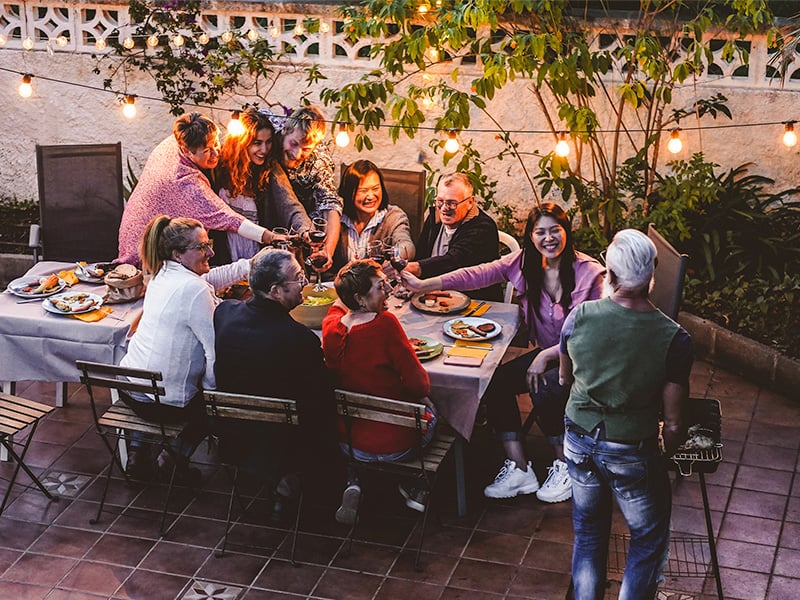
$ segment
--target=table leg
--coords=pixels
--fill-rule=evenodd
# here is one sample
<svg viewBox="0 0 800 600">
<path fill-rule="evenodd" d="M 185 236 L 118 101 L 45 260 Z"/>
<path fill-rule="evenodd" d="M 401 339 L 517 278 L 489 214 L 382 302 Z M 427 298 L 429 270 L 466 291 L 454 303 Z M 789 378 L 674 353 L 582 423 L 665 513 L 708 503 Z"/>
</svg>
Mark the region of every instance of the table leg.
<svg viewBox="0 0 800 600">
<path fill-rule="evenodd" d="M 16 382 L 12 381 L 2 381 L 0 384 L 0 390 L 4 393 L 11 394 L 15 394 Z M 0 445 L 0 462 L 9 462 L 9 454 L 5 446 Z M 9 443 L 13 443 L 13 436 L 9 436 Z"/>
<path fill-rule="evenodd" d="M 67 402 L 68 392 L 68 384 L 65 382 L 56 382 L 56 390 L 55 403 L 56 407 L 65 407 Z"/>
<path fill-rule="evenodd" d="M 467 511 L 464 460 L 464 445 L 465 441 L 463 437 L 457 434 L 455 438 L 454 448 L 457 498 L 457 508 L 458 516 L 462 517 L 466 516 Z"/>
</svg>

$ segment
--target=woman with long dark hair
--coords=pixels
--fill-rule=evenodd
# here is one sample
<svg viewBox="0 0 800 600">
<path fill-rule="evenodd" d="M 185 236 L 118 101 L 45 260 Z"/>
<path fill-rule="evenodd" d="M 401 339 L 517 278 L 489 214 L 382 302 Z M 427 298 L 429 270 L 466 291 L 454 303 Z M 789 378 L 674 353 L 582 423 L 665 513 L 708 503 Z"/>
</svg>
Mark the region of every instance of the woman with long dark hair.
<svg viewBox="0 0 800 600">
<path fill-rule="evenodd" d="M 442 289 L 469 290 L 505 282 L 514 286 L 535 349 L 498 367 L 483 397 L 489 423 L 502 441 L 507 457 L 494 482 L 484 489 L 486 497 L 503 498 L 536 492 L 539 499 L 548 502 L 559 502 L 571 498 L 571 483 L 563 456 L 564 409 L 569 392 L 558 383 L 559 334 L 566 315 L 582 301 L 601 298 L 603 267 L 591 257 L 575 250 L 570 221 L 564 210 L 556 204 L 545 203 L 531 210 L 526 224 L 522 248 L 495 261 L 461 269 L 423 281 L 403 271 L 402 276 L 408 288 L 414 291 L 430 291 Z M 542 487 L 525 455 L 521 423 L 516 395 L 529 391 L 539 425 L 553 447 L 556 458 Z"/>
</svg>

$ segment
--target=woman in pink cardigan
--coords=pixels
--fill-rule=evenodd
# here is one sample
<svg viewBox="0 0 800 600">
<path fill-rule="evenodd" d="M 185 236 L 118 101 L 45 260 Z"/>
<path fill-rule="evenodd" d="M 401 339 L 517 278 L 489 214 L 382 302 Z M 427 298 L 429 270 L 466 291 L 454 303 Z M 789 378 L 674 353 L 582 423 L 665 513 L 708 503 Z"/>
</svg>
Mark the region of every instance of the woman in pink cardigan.
<svg viewBox="0 0 800 600">
<path fill-rule="evenodd" d="M 197 219 L 206 229 L 232 231 L 248 239 L 269 244 L 274 237 L 271 231 L 254 223 L 238 213 L 215 194 L 204 171 L 210 172 L 219 162 L 219 144 L 217 126 L 208 118 L 196 112 L 180 116 L 174 123 L 173 134 L 160 143 L 150 155 L 133 192 L 125 207 L 120 225 L 118 262 L 140 265 L 141 261 L 138 251 L 140 241 L 147 225 L 155 215 L 164 214 Z"/>
<path fill-rule="evenodd" d="M 563 453 L 564 411 L 569 392 L 558 383 L 558 344 L 561 327 L 568 313 L 581 302 L 601 298 L 603 268 L 598 262 L 574 249 L 570 220 L 562 208 L 552 203 L 544 203 L 531 211 L 527 220 L 522 248 L 494 261 L 460 269 L 437 277 L 421 280 L 405 272 L 401 275 L 411 291 L 430 291 L 442 289 L 473 290 L 504 282 L 514 286 L 535 349 L 499 367 L 483 397 L 487 410 L 487 419 L 501 440 L 507 457 L 494 482 L 484 489 L 485 496 L 493 498 L 505 498 L 536 492 L 539 499 L 546 502 L 560 502 L 571 498 L 571 483 Z M 556 458 L 542 487 L 525 455 L 521 423 L 516 395 L 529 391 L 538 422 L 553 447 Z"/>
</svg>

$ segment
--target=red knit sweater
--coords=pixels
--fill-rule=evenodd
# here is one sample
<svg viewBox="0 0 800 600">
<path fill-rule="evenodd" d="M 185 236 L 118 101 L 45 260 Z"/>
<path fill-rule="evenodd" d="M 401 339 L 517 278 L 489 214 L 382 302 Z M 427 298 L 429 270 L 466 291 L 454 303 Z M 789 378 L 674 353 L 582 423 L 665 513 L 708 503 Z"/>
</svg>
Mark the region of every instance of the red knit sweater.
<svg viewBox="0 0 800 600">
<path fill-rule="evenodd" d="M 427 373 L 419 361 L 400 323 L 392 313 L 385 311 L 379 314 L 370 322 L 353 326 L 349 331 L 341 321 L 347 310 L 337 304 L 332 306 L 322 324 L 323 340 L 323 349 L 327 366 L 334 372 L 338 387 L 352 391 L 404 401 L 417 401 L 430 394 L 430 381 Z M 353 446 L 362 451 L 377 454 L 387 454 L 400 452 L 412 447 L 416 442 L 415 432 L 411 429 L 387 424 L 356 420 L 353 424 L 352 432 Z M 340 422 L 340 433 L 344 442 L 344 424 Z"/>
</svg>

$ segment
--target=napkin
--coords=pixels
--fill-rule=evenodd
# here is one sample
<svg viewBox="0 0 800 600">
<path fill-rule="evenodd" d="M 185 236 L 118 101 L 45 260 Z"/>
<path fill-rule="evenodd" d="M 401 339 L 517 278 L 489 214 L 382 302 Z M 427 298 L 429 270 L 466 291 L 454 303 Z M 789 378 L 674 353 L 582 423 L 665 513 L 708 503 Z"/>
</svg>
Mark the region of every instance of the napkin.
<svg viewBox="0 0 800 600">
<path fill-rule="evenodd" d="M 449 350 L 447 356 L 443 362 L 447 364 L 462 366 L 480 366 L 483 360 L 490 350 L 486 349 L 480 349 L 461 347 L 456 346 Z"/>
<path fill-rule="evenodd" d="M 79 281 L 75 273 L 75 269 L 71 270 L 63 270 L 58 273 L 58 277 L 66 282 L 67 285 L 70 286 L 78 283 Z"/>
<path fill-rule="evenodd" d="M 465 340 L 457 339 L 454 344 L 455 347 L 470 348 L 475 348 L 482 349 L 491 350 L 493 347 L 491 342 L 485 342 L 474 340 Z"/>
<path fill-rule="evenodd" d="M 73 318 L 86 322 L 96 322 L 101 320 L 114 311 L 108 306 L 103 306 L 98 309 L 84 313 L 67 315 Z"/>
<path fill-rule="evenodd" d="M 472 317 L 477 317 L 481 316 L 487 312 L 491 307 L 488 303 L 485 304 L 478 309 L 473 313 L 469 313 L 480 305 L 481 301 L 472 300 L 469 305 L 461 314 L 468 314 Z"/>
</svg>

